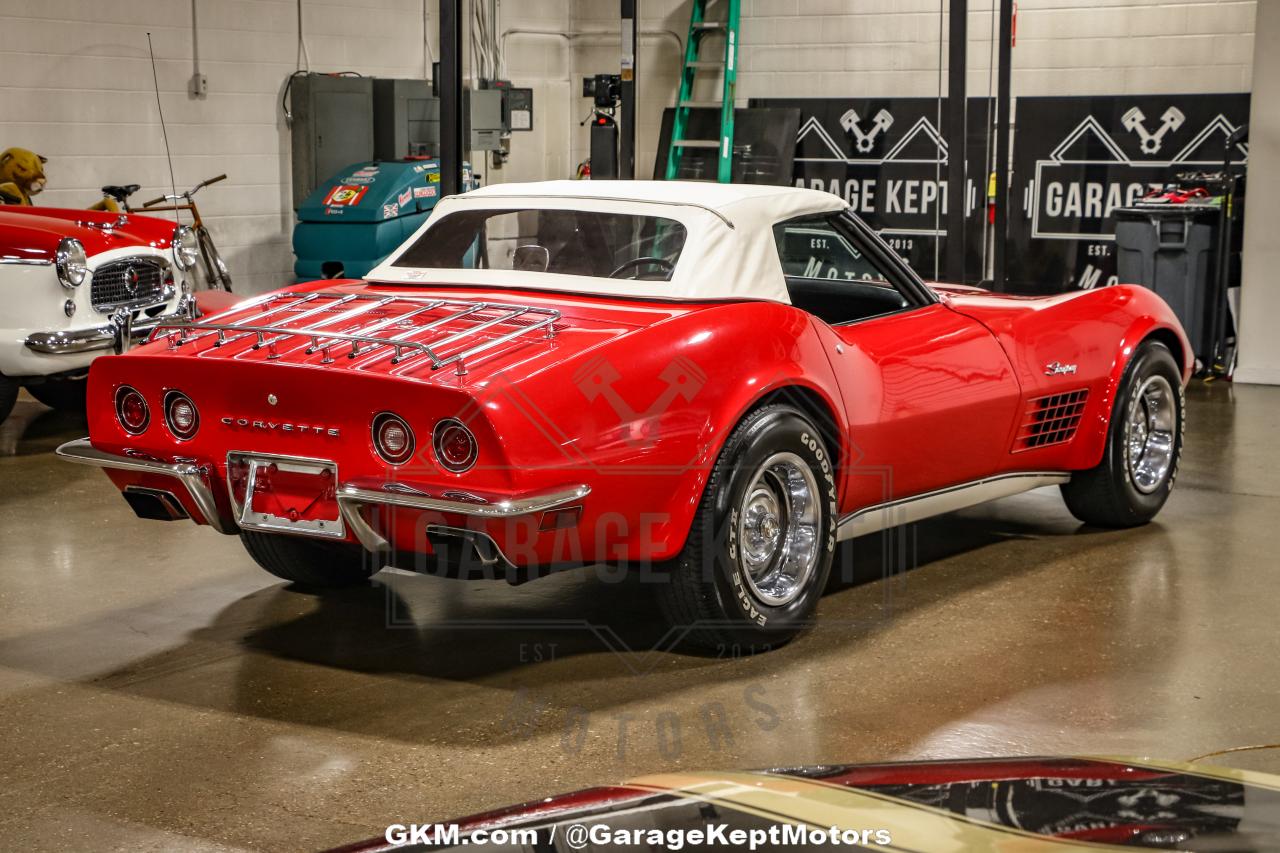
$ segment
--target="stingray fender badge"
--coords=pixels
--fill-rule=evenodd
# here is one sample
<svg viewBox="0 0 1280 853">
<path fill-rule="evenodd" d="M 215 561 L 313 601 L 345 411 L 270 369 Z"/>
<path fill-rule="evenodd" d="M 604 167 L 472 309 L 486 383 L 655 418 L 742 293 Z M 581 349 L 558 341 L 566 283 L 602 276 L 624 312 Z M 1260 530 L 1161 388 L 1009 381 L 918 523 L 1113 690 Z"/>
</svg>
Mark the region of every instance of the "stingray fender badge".
<svg viewBox="0 0 1280 853">
<path fill-rule="evenodd" d="M 1065 364 L 1055 361 L 1046 365 L 1044 371 L 1045 375 L 1050 376 L 1069 374 L 1077 374 L 1077 364 Z"/>
</svg>

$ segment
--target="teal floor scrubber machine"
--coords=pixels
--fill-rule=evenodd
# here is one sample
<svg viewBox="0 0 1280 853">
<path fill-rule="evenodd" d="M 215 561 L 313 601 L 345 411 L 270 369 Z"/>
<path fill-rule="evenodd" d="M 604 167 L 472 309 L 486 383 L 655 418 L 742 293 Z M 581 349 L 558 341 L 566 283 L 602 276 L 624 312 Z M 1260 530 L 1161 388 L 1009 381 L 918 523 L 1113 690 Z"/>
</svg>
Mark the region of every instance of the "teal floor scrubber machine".
<svg viewBox="0 0 1280 853">
<path fill-rule="evenodd" d="M 433 159 L 356 162 L 319 186 L 297 210 L 298 220 L 293 233 L 294 271 L 299 281 L 341 277 L 358 278 L 365 275 L 422 225 L 440 198 L 440 161 Z M 464 166 L 464 190 L 474 188 L 470 169 Z"/>
</svg>

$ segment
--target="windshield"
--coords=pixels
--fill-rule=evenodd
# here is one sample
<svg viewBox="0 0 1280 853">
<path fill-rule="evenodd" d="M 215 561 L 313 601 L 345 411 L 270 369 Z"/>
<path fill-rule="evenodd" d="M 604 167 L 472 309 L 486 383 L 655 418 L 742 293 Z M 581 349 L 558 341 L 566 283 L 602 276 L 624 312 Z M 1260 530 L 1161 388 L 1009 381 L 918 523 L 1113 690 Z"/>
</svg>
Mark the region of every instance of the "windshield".
<svg viewBox="0 0 1280 853">
<path fill-rule="evenodd" d="M 669 281 L 687 237 L 685 226 L 669 218 L 614 213 L 553 209 L 521 209 L 517 210 L 477 210 L 454 212 L 436 221 L 394 262 L 393 266 L 438 269 L 477 269 L 513 270 L 609 278 Z"/>
</svg>

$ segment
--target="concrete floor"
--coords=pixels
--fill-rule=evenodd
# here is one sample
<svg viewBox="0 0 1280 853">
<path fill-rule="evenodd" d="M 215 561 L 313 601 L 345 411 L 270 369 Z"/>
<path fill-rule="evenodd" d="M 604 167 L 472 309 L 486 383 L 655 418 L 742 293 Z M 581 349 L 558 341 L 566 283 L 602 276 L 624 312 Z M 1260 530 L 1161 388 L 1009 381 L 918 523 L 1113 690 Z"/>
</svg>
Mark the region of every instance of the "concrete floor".
<svg viewBox="0 0 1280 853">
<path fill-rule="evenodd" d="M 306 849 L 378 835 L 388 823 L 441 819 L 571 789 L 662 770 L 1039 753 L 1134 754 L 1183 759 L 1223 748 L 1280 742 L 1280 643 L 1275 604 L 1280 581 L 1280 389 L 1219 384 L 1192 388 L 1187 451 L 1175 494 L 1155 524 L 1123 533 L 1082 530 L 1052 491 L 1037 492 L 919 525 L 905 534 L 861 540 L 846 553 L 847 577 L 822 600 L 820 628 L 780 651 L 751 658 L 715 659 L 653 649 L 662 634 L 634 584 L 610 584 L 587 572 L 563 574 L 521 588 L 383 573 L 369 589 L 327 599 L 291 591 L 254 566 L 237 541 L 190 525 L 136 521 L 101 472 L 55 461 L 53 447 L 84 432 L 83 424 L 24 398 L 0 432 L 0 833 L 8 849 Z M 1264 749 L 1220 762 L 1280 771 L 1280 756 Z"/>
</svg>

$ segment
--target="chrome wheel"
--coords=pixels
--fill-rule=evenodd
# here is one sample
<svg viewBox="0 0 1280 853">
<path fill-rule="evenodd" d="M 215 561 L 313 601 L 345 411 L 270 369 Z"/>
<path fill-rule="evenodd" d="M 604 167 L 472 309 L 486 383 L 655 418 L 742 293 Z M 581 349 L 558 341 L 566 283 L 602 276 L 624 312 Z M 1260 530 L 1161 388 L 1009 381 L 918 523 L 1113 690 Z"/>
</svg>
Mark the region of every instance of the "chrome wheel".
<svg viewBox="0 0 1280 853">
<path fill-rule="evenodd" d="M 789 603 L 803 592 L 818 562 L 820 547 L 820 527 L 822 523 L 819 492 L 815 476 L 807 463 L 795 453 L 781 452 L 770 456 L 753 475 L 739 510 L 737 533 L 741 558 L 751 592 L 765 605 L 780 606 Z"/>
<path fill-rule="evenodd" d="M 1163 484 L 1169 475 L 1174 459 L 1178 416 L 1174 390 L 1167 379 L 1160 375 L 1153 375 L 1144 380 L 1129 401 L 1125 426 L 1125 446 L 1126 468 L 1131 483 L 1141 493 L 1150 494 Z"/>
</svg>

